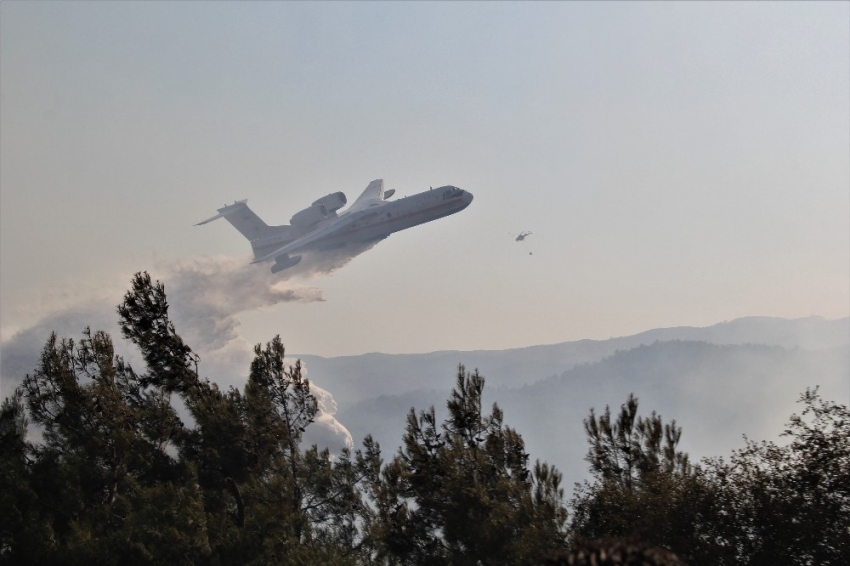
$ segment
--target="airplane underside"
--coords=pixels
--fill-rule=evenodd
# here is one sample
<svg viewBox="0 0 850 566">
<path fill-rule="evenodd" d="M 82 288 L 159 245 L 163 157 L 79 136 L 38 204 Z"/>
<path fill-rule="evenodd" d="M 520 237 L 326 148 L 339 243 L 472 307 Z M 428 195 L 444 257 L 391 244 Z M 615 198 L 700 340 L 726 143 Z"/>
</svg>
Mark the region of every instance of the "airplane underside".
<svg viewBox="0 0 850 566">
<path fill-rule="evenodd" d="M 301 255 L 294 256 L 290 257 L 288 254 L 284 254 L 275 258 L 275 262 L 271 268 L 271 273 L 277 273 L 286 269 L 293 267 L 301 261 L 302 257 Z"/>
<path fill-rule="evenodd" d="M 346 242 L 338 242 L 340 243 L 327 244 L 316 248 L 319 252 L 326 251 L 330 251 L 342 248 L 347 246 L 349 244 Z"/>
<path fill-rule="evenodd" d="M 355 239 L 350 237 L 340 241 L 334 241 L 315 246 L 313 249 L 320 252 L 327 251 L 331 251 L 349 246 L 367 243 L 377 242 L 387 238 L 390 235 L 386 233 L 382 233 L 377 235 L 364 235 Z"/>
</svg>

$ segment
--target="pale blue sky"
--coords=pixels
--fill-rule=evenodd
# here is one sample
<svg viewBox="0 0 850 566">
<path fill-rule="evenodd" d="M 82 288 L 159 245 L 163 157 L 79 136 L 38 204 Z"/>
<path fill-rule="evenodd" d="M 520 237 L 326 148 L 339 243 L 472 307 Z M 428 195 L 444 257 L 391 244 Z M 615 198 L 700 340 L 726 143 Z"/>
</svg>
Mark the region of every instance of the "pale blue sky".
<svg viewBox="0 0 850 566">
<path fill-rule="evenodd" d="M 244 198 L 269 223 L 281 223 L 323 194 L 342 189 L 352 200 L 375 177 L 404 195 L 449 182 L 475 193 L 471 207 L 455 216 L 394 235 L 332 276 L 307 282 L 321 290 L 325 302 L 284 305 L 240 314 L 242 335 L 255 342 L 280 332 L 290 351 L 325 355 L 508 347 L 623 335 L 658 326 L 705 325 L 746 315 L 843 317 L 850 314 L 850 8 L 848 2 L 458 3 L 3 2 L 0 6 L 0 327 L 7 334 L 108 280 L 127 282 L 135 270 L 154 269 L 157 261 L 189 261 L 204 254 L 249 257 L 248 244 L 225 223 L 192 227 L 227 201 Z M 506 233 L 533 230 L 528 253 Z"/>
</svg>

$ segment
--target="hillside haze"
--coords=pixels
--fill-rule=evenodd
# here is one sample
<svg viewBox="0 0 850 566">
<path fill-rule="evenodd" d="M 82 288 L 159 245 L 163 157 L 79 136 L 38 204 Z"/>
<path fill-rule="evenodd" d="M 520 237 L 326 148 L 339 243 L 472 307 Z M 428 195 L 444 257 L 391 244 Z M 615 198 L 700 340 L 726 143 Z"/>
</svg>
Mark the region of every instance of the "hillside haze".
<svg viewBox="0 0 850 566">
<path fill-rule="evenodd" d="M 703 328 L 683 327 L 650 330 L 636 335 L 605 340 L 587 340 L 498 351 L 453 351 L 403 355 L 372 354 L 334 358 L 301 355 L 311 380 L 334 393 L 339 408 L 338 417 L 357 441 L 371 433 L 389 454 L 399 448 L 406 414 L 414 406 L 418 412 L 434 404 L 439 416 L 445 414 L 445 403 L 454 382 L 458 364 L 477 369 L 486 377 L 485 402 L 497 402 L 504 411 L 506 423 L 522 433 L 532 458 L 547 460 L 562 469 L 568 482 L 580 480 L 586 473 L 583 421 L 592 406 L 600 413 L 609 404 L 614 412 L 632 391 L 639 397 L 641 413 L 647 415 L 654 409 L 667 420 L 675 419 L 684 429 L 681 447 L 695 458 L 725 455 L 742 444 L 742 434 L 757 440 L 777 437 L 790 414 L 798 410 L 795 400 L 808 387 L 819 386 L 824 397 L 846 403 L 850 387 L 850 318 L 828 320 L 818 317 L 792 320 L 751 316 Z"/>
<path fill-rule="evenodd" d="M 599 340 L 584 340 L 503 350 L 446 351 L 418 354 L 391 354 L 371 353 L 357 356 L 325 357 L 295 354 L 308 366 L 311 379 L 332 391 L 342 405 L 383 395 L 394 395 L 421 389 L 441 389 L 452 386 L 457 365 L 462 362 L 468 369 L 477 368 L 487 377 L 487 387 L 515 387 L 531 384 L 551 376 L 558 375 L 580 364 L 596 362 L 621 350 L 626 350 L 660 341 L 699 341 L 721 345 L 759 344 L 789 348 L 821 349 L 848 346 L 850 342 L 850 318 L 830 320 L 819 317 L 810 317 L 792 320 L 769 317 L 747 317 L 706 327 L 681 327 L 654 329 L 630 336 Z"/>
</svg>

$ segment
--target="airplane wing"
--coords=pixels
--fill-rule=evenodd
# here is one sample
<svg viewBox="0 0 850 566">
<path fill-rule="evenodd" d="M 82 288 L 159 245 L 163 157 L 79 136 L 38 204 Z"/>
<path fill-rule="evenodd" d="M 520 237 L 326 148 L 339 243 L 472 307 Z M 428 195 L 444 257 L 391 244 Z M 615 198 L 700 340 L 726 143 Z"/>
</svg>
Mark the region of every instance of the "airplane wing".
<svg viewBox="0 0 850 566">
<path fill-rule="evenodd" d="M 324 226 L 281 247 L 270 253 L 256 259 L 251 263 L 258 263 L 263 262 L 284 254 L 295 252 L 336 231 L 342 228 L 355 220 L 354 218 L 344 218 L 340 217 L 328 225 Z"/>
<path fill-rule="evenodd" d="M 251 263 L 260 263 L 284 254 L 295 252 L 340 229 L 354 220 L 348 214 L 368 208 L 370 205 L 383 203 L 384 198 L 383 179 L 378 179 L 371 182 L 357 200 L 342 213 L 335 221 L 316 230 L 281 247 L 270 253 L 256 259 Z"/>
<path fill-rule="evenodd" d="M 381 203 L 384 199 L 383 179 L 378 179 L 371 182 L 364 191 L 350 207 L 345 211 L 346 213 L 355 212 L 366 208 L 373 203 Z"/>
</svg>

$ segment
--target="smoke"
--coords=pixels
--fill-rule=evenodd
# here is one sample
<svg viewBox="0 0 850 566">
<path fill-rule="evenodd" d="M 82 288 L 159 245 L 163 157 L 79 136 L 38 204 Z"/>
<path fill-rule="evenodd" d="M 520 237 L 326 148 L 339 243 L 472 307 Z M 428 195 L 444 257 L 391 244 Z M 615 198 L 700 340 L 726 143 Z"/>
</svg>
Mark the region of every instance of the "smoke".
<svg viewBox="0 0 850 566">
<path fill-rule="evenodd" d="M 315 444 L 321 447 L 327 447 L 332 454 L 337 454 L 344 448 L 351 449 L 354 444 L 352 436 L 348 429 L 335 418 L 338 409 L 337 404 L 331 393 L 311 383 L 310 388 L 311 393 L 316 397 L 319 410 L 312 425 L 307 428 L 302 439 L 307 446 Z M 304 373 L 304 365 L 301 372 Z"/>
<path fill-rule="evenodd" d="M 17 331 L 8 338 L 0 342 L 0 395 L 5 397 L 11 394 L 13 389 L 22 382 L 25 375 L 33 372 L 39 360 L 41 351 L 51 332 L 55 332 L 58 336 L 77 339 L 85 327 L 89 326 L 93 329 L 107 329 L 114 338 L 117 334 L 117 326 L 112 317 L 108 316 L 109 310 L 104 311 L 100 303 L 88 302 L 72 305 L 63 310 L 46 315 L 35 323 Z"/>
<path fill-rule="evenodd" d="M 289 281 L 295 273 L 282 277 L 271 273 L 268 264 L 250 265 L 246 259 L 222 256 L 204 257 L 185 260 L 156 260 L 149 271 L 152 277 L 163 282 L 168 298 L 171 316 L 180 335 L 201 358 L 200 373 L 223 387 L 244 385 L 253 353 L 252 345 L 239 334 L 239 314 L 293 302 L 306 303 L 324 301 L 319 288 L 293 284 Z M 139 354 L 129 343 L 122 344 L 116 308 L 129 286 L 132 274 L 115 272 L 105 277 L 101 273 L 95 281 L 76 281 L 38 291 L 16 326 L 2 329 L 4 338 L 0 343 L 0 394 L 6 396 L 36 367 L 42 348 L 52 331 L 61 337 L 78 338 L 85 327 L 109 332 L 116 344 L 116 351 L 137 367 L 142 366 Z M 337 453 L 340 448 L 353 446 L 351 436 L 345 427 L 335 419 L 336 404 L 331 393 L 315 384 L 310 385 L 320 407 L 315 423 L 308 428 L 308 440 Z M 330 273 L 372 245 L 354 252 L 327 254 L 311 258 L 296 275 L 307 277 Z"/>
<path fill-rule="evenodd" d="M 270 272 L 267 265 L 246 265 L 245 259 L 229 257 L 201 257 L 186 261 L 173 261 L 154 271 L 163 273 L 158 277 L 165 285 L 174 322 L 185 341 L 200 351 L 215 352 L 223 349 L 226 357 L 233 354 L 233 344 L 241 341 L 238 331 L 240 322 L 236 315 L 288 302 L 323 302 L 321 291 L 315 288 L 290 286 Z"/>
</svg>

